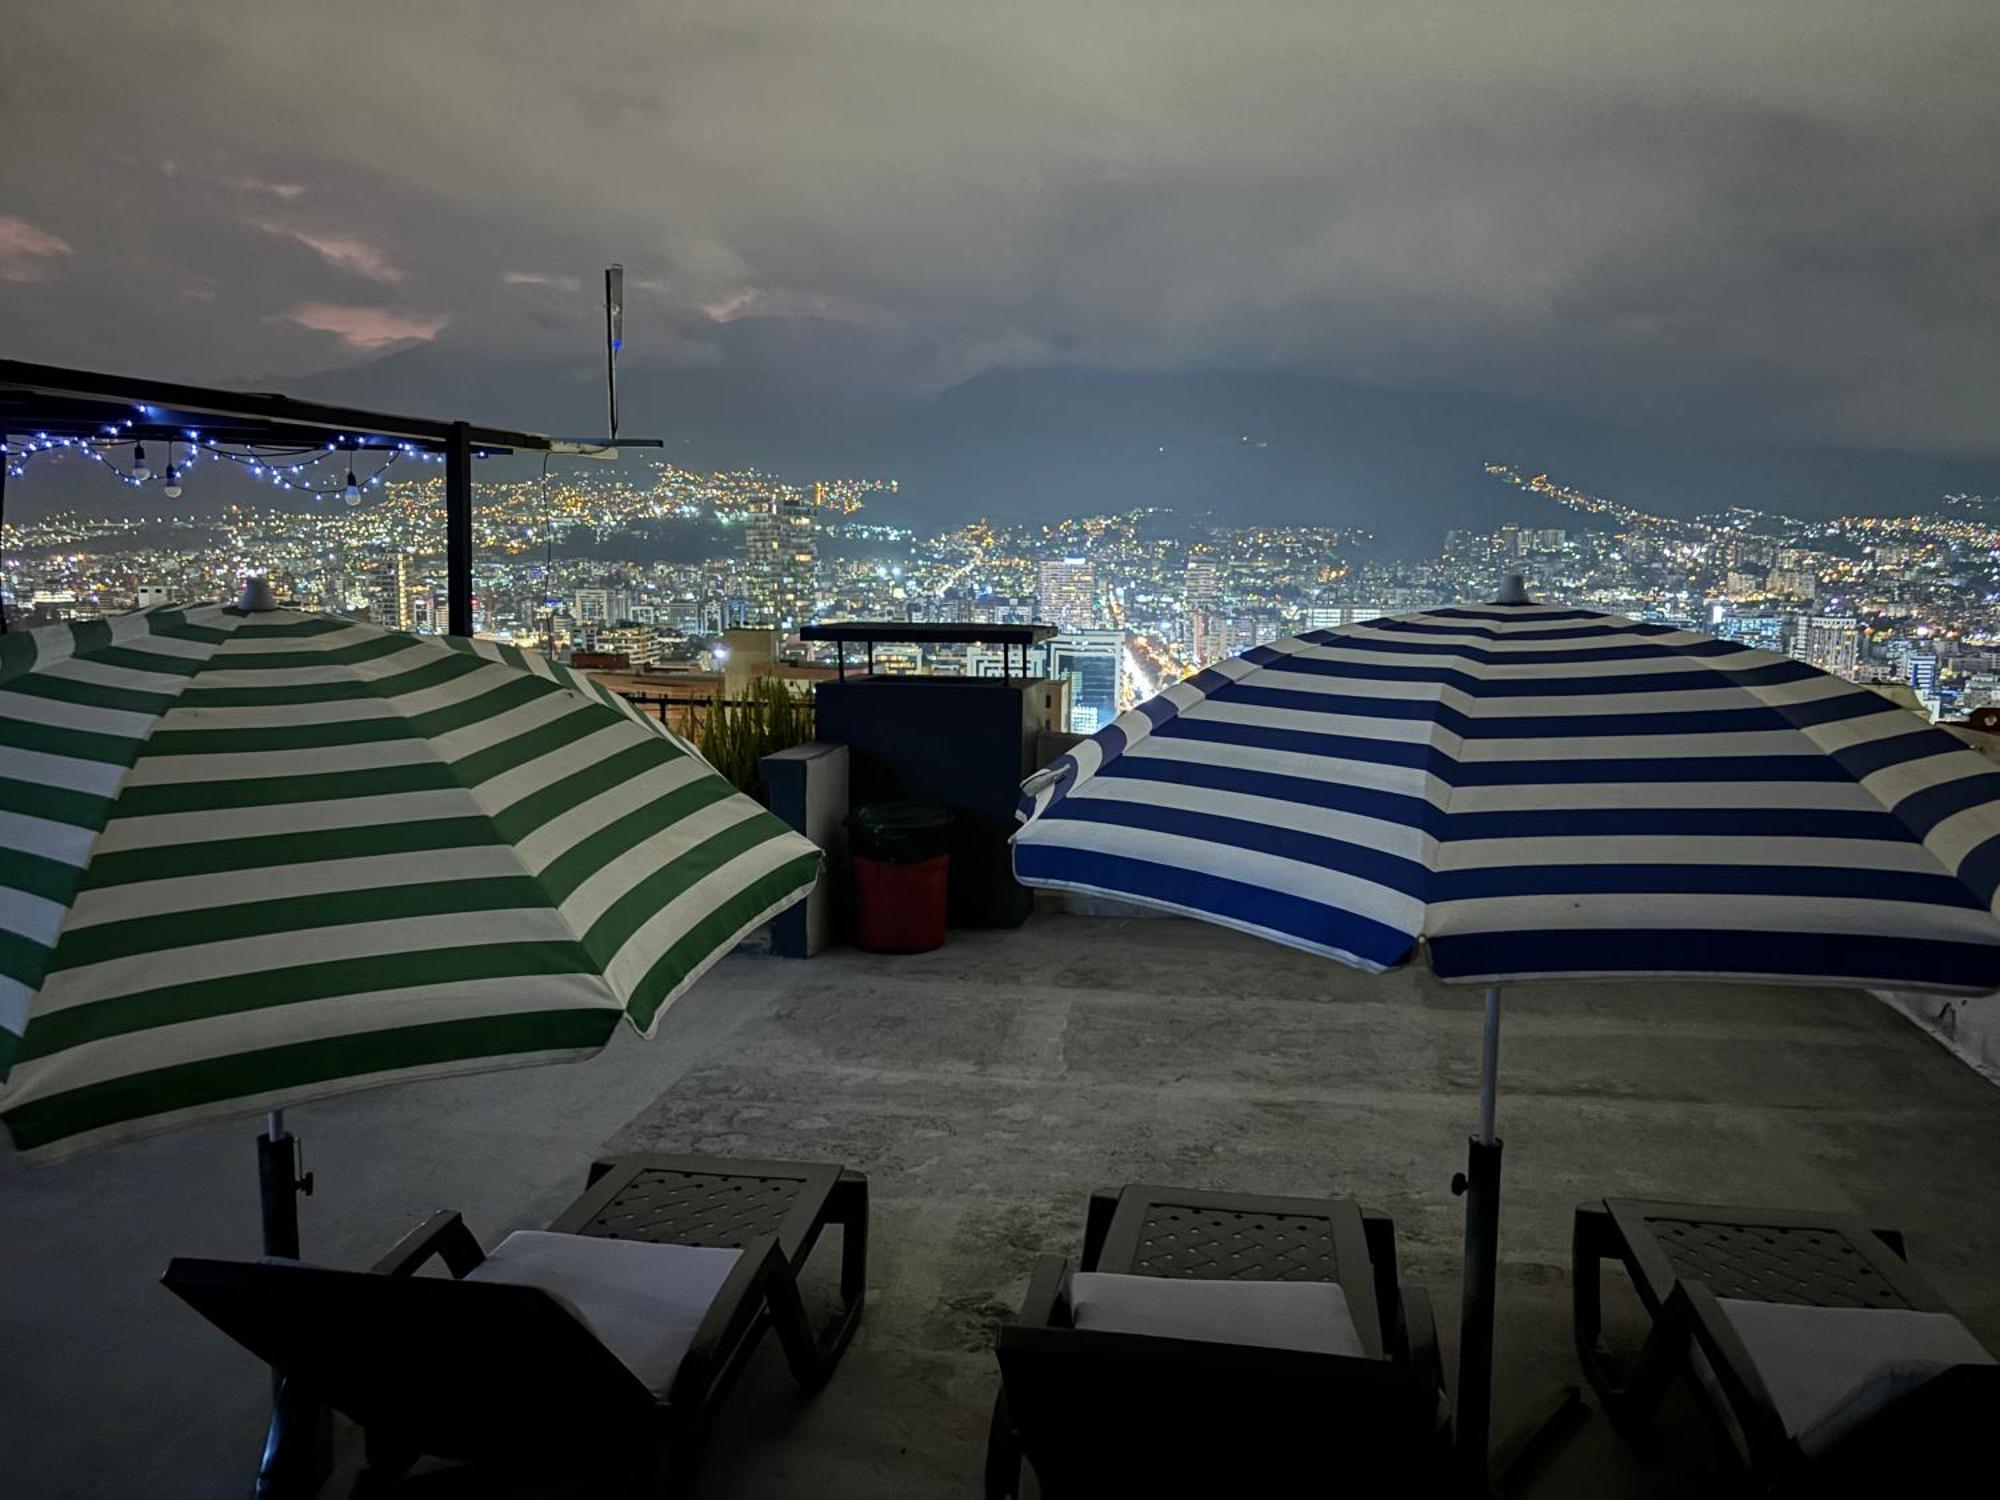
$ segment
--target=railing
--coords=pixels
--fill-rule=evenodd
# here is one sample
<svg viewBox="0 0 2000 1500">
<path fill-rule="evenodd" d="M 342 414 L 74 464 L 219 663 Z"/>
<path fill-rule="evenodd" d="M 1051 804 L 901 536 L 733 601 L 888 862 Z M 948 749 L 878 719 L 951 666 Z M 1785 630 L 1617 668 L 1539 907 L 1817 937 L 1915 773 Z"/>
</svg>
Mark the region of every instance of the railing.
<svg viewBox="0 0 2000 1500">
<path fill-rule="evenodd" d="M 655 708 L 662 724 L 674 723 L 669 712 L 677 712 L 679 726 L 682 732 L 692 737 L 699 735 L 703 714 L 719 706 L 728 709 L 754 708 L 763 706 L 760 700 L 736 698 L 723 700 L 712 696 L 637 692 L 620 693 L 627 701 L 643 708 Z M 809 717 L 815 714 L 816 705 L 810 697 L 801 697 L 800 703 Z"/>
</svg>

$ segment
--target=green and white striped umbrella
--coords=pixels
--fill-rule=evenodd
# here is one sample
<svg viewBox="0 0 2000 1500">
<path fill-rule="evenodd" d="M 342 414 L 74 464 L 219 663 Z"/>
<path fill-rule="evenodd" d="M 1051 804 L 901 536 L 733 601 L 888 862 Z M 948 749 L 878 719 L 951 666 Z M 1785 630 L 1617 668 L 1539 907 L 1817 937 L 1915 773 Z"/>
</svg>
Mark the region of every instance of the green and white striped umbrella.
<svg viewBox="0 0 2000 1500">
<path fill-rule="evenodd" d="M 320 614 L 169 606 L 118 618 L 0 637 L 0 1111 L 18 1148 L 61 1150 L 219 1114 L 268 1109 L 395 1080 L 586 1057 L 606 1044 L 621 1015 L 649 1035 L 663 1010 L 740 937 L 808 893 L 820 868 L 820 851 L 722 779 L 689 745 L 615 695 L 559 666 L 494 642 L 416 637 Z"/>
</svg>

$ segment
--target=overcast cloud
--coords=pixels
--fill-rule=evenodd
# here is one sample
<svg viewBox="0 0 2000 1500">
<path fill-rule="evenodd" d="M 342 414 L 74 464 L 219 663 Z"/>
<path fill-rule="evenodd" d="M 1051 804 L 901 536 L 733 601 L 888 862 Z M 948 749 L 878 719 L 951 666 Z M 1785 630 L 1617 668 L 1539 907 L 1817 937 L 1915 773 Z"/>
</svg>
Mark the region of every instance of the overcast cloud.
<svg viewBox="0 0 2000 1500">
<path fill-rule="evenodd" d="M 542 362 L 589 352 L 599 330 L 596 271 L 612 258 L 627 265 L 633 347 L 679 360 L 711 359 L 717 323 L 753 316 L 869 325 L 892 377 L 935 385 L 997 365 L 1065 361 L 1138 370 L 1250 365 L 1503 392 L 1662 426 L 1762 428 L 1793 437 L 1987 452 L 2000 443 L 2000 9 L 1989 0 L 1486 3 L 1034 3 L 584 0 L 82 1 L 12 7 L 0 63 L 0 339 L 17 356 L 217 381 L 284 379 L 430 340 L 471 358 Z"/>
</svg>

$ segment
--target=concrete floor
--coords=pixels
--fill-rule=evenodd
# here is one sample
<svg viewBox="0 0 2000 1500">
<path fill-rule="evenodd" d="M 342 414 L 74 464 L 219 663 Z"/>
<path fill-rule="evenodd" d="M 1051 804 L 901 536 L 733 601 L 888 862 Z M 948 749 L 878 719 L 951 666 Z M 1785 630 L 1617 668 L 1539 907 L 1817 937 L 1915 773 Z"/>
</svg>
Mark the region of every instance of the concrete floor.
<svg viewBox="0 0 2000 1500">
<path fill-rule="evenodd" d="M 1474 1106 L 1480 997 L 1412 972 L 1374 978 L 1228 932 L 1181 921 L 1049 916 L 1013 933 L 960 933 L 938 953 L 894 960 L 841 950 L 804 963 L 736 956 L 672 1011 L 652 1044 L 624 1034 L 595 1062 L 357 1094 L 292 1113 L 320 1189 L 304 1206 L 308 1257 L 361 1265 L 434 1207 L 460 1207 L 483 1238 L 547 1221 L 579 1190 L 584 1164 L 606 1150 L 684 1150 L 840 1160 L 871 1175 L 874 1209 L 870 1313 L 834 1382 L 809 1403 L 792 1396 L 769 1349 L 736 1394 L 702 1487 L 707 1497 L 975 1496 L 995 1379 L 990 1328 L 1016 1305 L 1038 1250 L 1074 1251 L 1088 1191 L 1133 1180 L 1297 1194 L 1350 1194 L 1397 1219 L 1406 1278 L 1429 1287 L 1448 1326 L 1458 1292 L 1460 1205 L 1448 1192 Z M 1913 1258 L 1989 1345 L 2000 1350 L 2000 1093 L 1870 996 L 1821 990 L 1620 984 L 1522 987 L 1508 992 L 1499 1120 L 1507 1147 L 1496 1432 L 1506 1432 L 1576 1374 L 1568 1343 L 1568 1227 L 1575 1202 L 1607 1193 L 1854 1210 L 1909 1231 Z M 154 1284 L 171 1253 L 245 1254 L 256 1246 L 252 1121 L 141 1142 L 49 1168 L 0 1157 L 0 1493 L 9 1496 L 241 1496 L 253 1457 L 267 1388 L 260 1368 Z M 1676 1398 L 1662 1440 L 1636 1452 L 1595 1421 L 1543 1474 L 1536 1495 L 1662 1496 L 1733 1489 L 1729 1455 L 1686 1397 Z"/>
</svg>

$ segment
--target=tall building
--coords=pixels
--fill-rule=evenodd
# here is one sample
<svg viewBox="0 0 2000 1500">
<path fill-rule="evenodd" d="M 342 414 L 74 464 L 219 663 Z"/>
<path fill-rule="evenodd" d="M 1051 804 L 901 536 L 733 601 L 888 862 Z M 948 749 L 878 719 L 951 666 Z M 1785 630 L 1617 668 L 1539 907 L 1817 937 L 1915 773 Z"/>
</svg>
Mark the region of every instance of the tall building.
<svg viewBox="0 0 2000 1500">
<path fill-rule="evenodd" d="M 1558 528 L 1523 529 L 1519 534 L 1518 545 L 1520 553 L 1524 555 L 1562 553 L 1567 543 L 1567 532 Z"/>
<path fill-rule="evenodd" d="M 971 678 L 994 679 L 1025 676 L 1030 679 L 1049 676 L 1048 642 L 1023 648 L 1011 646 L 1004 648 L 976 643 L 966 646 L 963 662 L 963 675 Z"/>
<path fill-rule="evenodd" d="M 1770 569 L 1776 554 L 1776 543 L 1773 539 L 1761 537 L 1743 537 L 1731 541 L 1727 549 L 1726 560 L 1729 568 L 1746 571 Z"/>
<path fill-rule="evenodd" d="M 1073 733 L 1093 734 L 1117 717 L 1124 689 L 1125 639 L 1121 630 L 1086 629 L 1062 633 L 1047 643 L 1050 676 L 1070 679 L 1070 728 Z"/>
<path fill-rule="evenodd" d="M 1787 617 L 1772 613 L 1726 615 L 1715 622 L 1710 632 L 1718 638 L 1781 654 L 1785 654 Z"/>
<path fill-rule="evenodd" d="M 1089 631 L 1097 625 L 1096 582 L 1094 570 L 1086 558 L 1076 557 L 1041 561 L 1038 571 L 1038 612 L 1042 620 L 1064 631 Z"/>
<path fill-rule="evenodd" d="M 628 625 L 598 629 L 591 649 L 625 657 L 632 669 L 642 669 L 651 664 L 656 655 L 655 632 L 651 627 Z"/>
<path fill-rule="evenodd" d="M 1197 667 L 1205 667 L 1229 656 L 1229 621 L 1216 612 L 1202 612 L 1192 615 L 1190 625 L 1190 644 L 1193 661 Z"/>
<path fill-rule="evenodd" d="M 1906 679 L 1920 697 L 1936 695 L 1939 661 L 1935 651 L 1911 651 L 1905 659 Z"/>
<path fill-rule="evenodd" d="M 572 603 L 572 615 L 579 626 L 605 627 L 618 624 L 630 619 L 631 605 L 630 594 L 627 590 L 598 587 L 578 588 L 574 593 Z"/>
<path fill-rule="evenodd" d="M 1281 618 L 1271 611 L 1248 611 L 1229 618 L 1226 655 L 1237 655 L 1284 636 L 1285 632 Z"/>
<path fill-rule="evenodd" d="M 1215 564 L 1207 561 L 1191 561 L 1186 564 L 1185 575 L 1186 610 L 1190 614 L 1215 610 L 1219 598 L 1219 581 Z"/>
<path fill-rule="evenodd" d="M 1791 568 L 1779 568 L 1771 570 L 1766 583 L 1767 592 L 1781 597 L 1801 599 L 1813 599 L 1818 595 L 1819 583 L 1817 574 L 1807 569 Z"/>
<path fill-rule="evenodd" d="M 1833 675 L 1852 679 L 1858 669 L 1860 641 L 1858 619 L 1849 616 L 1811 615 L 1798 620 L 1790 655 Z"/>
<path fill-rule="evenodd" d="M 816 553 L 816 512 L 811 500 L 801 493 L 786 492 L 765 508 L 751 513 L 746 521 L 744 566 L 749 592 L 749 611 L 752 623 L 791 632 L 809 621 L 813 608 Z"/>
<path fill-rule="evenodd" d="M 368 608 L 372 622 L 384 628 L 405 631 L 412 629 L 414 624 L 410 562 L 408 554 L 399 548 L 379 558 L 369 580 Z"/>
</svg>

